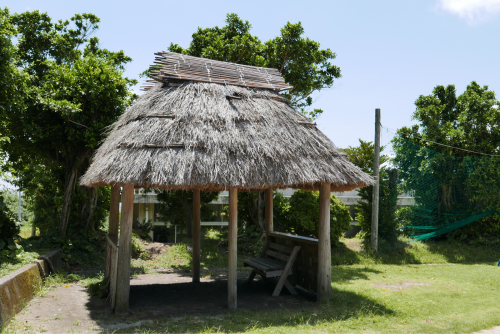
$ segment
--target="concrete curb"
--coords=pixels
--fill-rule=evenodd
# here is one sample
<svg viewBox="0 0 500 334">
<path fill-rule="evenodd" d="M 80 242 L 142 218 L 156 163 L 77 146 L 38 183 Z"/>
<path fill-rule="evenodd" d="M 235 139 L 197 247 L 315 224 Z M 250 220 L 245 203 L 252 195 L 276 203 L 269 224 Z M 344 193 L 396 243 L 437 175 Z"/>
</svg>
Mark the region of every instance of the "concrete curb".
<svg viewBox="0 0 500 334">
<path fill-rule="evenodd" d="M 0 329 L 6 326 L 14 315 L 22 310 L 33 297 L 36 290 L 40 288 L 44 279 L 51 273 L 59 271 L 62 265 L 61 257 L 59 249 L 48 253 L 34 263 L 26 265 L 10 274 L 0 278 Z"/>
</svg>

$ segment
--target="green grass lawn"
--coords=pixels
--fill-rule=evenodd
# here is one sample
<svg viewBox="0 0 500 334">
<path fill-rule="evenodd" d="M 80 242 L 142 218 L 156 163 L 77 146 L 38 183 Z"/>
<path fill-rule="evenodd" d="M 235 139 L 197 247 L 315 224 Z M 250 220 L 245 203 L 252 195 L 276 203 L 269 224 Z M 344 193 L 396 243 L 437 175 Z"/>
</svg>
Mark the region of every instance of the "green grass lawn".
<svg viewBox="0 0 500 334">
<path fill-rule="evenodd" d="M 482 329 L 500 325 L 500 269 L 492 264 L 471 264 L 403 265 L 377 264 L 368 265 L 355 264 L 332 267 L 332 298 L 328 303 L 310 306 L 301 310 L 261 311 L 256 312 L 238 311 L 219 317 L 187 317 L 181 320 L 165 318 L 153 324 L 129 331 L 138 333 L 191 332 L 238 332 L 261 333 L 451 333 L 467 333 Z"/>
<path fill-rule="evenodd" d="M 341 239 L 340 246 L 332 250 L 332 297 L 328 303 L 309 306 L 301 310 L 262 311 L 254 312 L 240 310 L 215 318 L 201 316 L 178 319 L 163 318 L 154 324 L 129 330 L 136 333 L 193 332 L 320 333 L 467 333 L 500 325 L 500 267 L 496 266 L 500 253 L 497 247 L 473 246 L 454 241 L 434 241 L 412 243 L 405 246 L 377 254 L 363 251 L 361 239 Z M 140 266 L 150 273 L 162 268 L 171 268 L 175 270 L 190 271 L 191 257 L 184 243 L 171 247 L 167 253 L 153 260 L 133 260 L 133 266 Z M 225 268 L 228 258 L 215 246 L 218 235 L 208 234 L 202 243 L 202 266 L 206 272 L 211 268 Z M 240 254 L 239 261 L 246 257 Z"/>
</svg>

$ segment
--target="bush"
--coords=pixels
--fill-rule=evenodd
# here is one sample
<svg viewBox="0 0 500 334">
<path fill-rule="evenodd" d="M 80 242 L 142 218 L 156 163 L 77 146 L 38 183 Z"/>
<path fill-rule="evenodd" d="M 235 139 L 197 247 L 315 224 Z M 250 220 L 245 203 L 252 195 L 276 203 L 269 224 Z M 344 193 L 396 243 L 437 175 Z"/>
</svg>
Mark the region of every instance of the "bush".
<svg viewBox="0 0 500 334">
<path fill-rule="evenodd" d="M 304 191 L 298 190 L 291 196 L 287 214 L 280 213 L 280 223 L 285 231 L 295 234 L 317 238 L 318 234 L 319 210 L 319 192 Z M 330 214 L 330 233 L 332 245 L 336 245 L 345 230 L 349 230 L 351 218 L 348 207 L 343 204 L 336 196 L 331 195 Z"/>
<path fill-rule="evenodd" d="M 479 220 L 478 220 L 449 233 L 447 235 L 449 239 L 462 240 L 472 245 L 484 245 L 493 244 L 500 245 L 500 217 L 497 215 L 492 215 Z"/>
<path fill-rule="evenodd" d="M 19 253 L 23 251 L 22 247 L 15 242 L 16 238 L 18 238 L 20 233 L 20 223 L 15 220 L 12 214 L 8 209 L 4 203 L 2 195 L 0 198 L 0 263 L 7 262 L 11 262 L 16 259 L 16 257 Z"/>
</svg>

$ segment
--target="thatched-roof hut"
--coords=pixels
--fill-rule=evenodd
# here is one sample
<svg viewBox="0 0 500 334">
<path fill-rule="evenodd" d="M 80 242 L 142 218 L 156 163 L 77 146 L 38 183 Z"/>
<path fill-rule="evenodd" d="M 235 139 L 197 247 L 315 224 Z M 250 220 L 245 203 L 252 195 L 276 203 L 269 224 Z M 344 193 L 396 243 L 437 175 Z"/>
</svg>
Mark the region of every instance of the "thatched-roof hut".
<svg viewBox="0 0 500 334">
<path fill-rule="evenodd" d="M 128 248 L 125 238 L 131 238 L 123 227 L 131 225 L 130 198 L 134 187 L 195 190 L 195 202 L 200 190 L 230 190 L 230 204 L 235 203 L 237 190 L 250 191 L 266 191 L 272 202 L 272 189 L 289 187 L 322 191 L 328 194 L 324 201 L 329 200 L 329 191 L 345 191 L 372 184 L 372 179 L 349 161 L 345 155 L 307 118 L 291 106 L 279 93 L 279 89 L 290 89 L 276 70 L 219 62 L 167 52 L 157 53 L 157 60 L 150 75 L 154 84 L 129 108 L 111 128 L 108 137 L 98 150 L 89 169 L 80 181 L 83 186 L 113 186 L 115 195 L 119 186 L 124 186 L 120 254 L 122 248 Z M 231 239 L 235 232 L 236 210 L 230 206 L 230 248 L 236 260 L 235 238 Z M 117 221 L 111 224 L 110 235 L 116 234 L 118 223 L 117 208 L 112 207 L 111 216 Z M 268 230 L 272 230 L 272 206 L 266 217 Z M 194 257 L 199 256 L 199 241 L 193 240 L 194 253 Z M 236 307 L 235 287 L 234 296 L 229 298 L 229 307 Z M 200 271 L 193 259 L 194 281 Z M 123 313 L 123 301 L 118 300 L 116 307 Z M 194 212 L 195 222 L 199 219 L 199 213 Z M 230 272 L 236 268 L 230 261 Z M 128 293 L 124 297 L 128 301 Z"/>
</svg>

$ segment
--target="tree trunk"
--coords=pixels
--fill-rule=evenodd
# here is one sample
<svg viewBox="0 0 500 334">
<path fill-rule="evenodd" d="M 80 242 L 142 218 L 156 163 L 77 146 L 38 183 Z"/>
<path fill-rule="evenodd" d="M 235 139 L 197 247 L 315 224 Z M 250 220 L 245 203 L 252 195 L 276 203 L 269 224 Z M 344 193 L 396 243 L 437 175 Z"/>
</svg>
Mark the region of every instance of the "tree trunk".
<svg viewBox="0 0 500 334">
<path fill-rule="evenodd" d="M 71 168 L 67 168 L 64 190 L 64 195 L 63 206 L 61 212 L 61 216 L 59 232 L 59 236 L 61 239 L 65 239 L 71 210 L 72 204 L 72 199 L 77 178 L 77 174 L 78 170 L 76 164 L 72 164 Z"/>
<path fill-rule="evenodd" d="M 183 195 L 182 202 L 185 216 L 187 237 L 192 238 L 192 228 L 193 224 L 192 213 L 192 202 L 193 201 L 188 198 L 188 194 L 187 191 L 184 197 Z"/>
<path fill-rule="evenodd" d="M 87 231 L 95 231 L 95 220 L 93 219 L 93 215 L 95 208 L 97 205 L 98 193 L 97 188 L 93 187 L 87 187 L 83 186 L 79 188 L 85 193 L 86 199 L 84 203 L 82 208 L 81 213 L 82 224 L 86 232 Z"/>
</svg>

